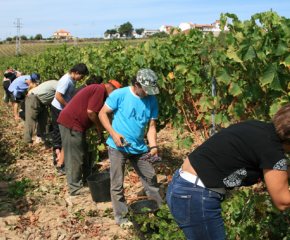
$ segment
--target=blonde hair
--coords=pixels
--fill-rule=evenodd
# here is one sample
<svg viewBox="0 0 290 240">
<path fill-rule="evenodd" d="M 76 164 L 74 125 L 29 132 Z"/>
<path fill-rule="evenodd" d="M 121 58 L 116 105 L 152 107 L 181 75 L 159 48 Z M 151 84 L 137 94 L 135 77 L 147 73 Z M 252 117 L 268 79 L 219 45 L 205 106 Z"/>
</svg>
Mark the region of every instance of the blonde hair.
<svg viewBox="0 0 290 240">
<path fill-rule="evenodd" d="M 29 85 L 28 92 L 29 92 L 40 84 L 33 82 Z"/>
</svg>

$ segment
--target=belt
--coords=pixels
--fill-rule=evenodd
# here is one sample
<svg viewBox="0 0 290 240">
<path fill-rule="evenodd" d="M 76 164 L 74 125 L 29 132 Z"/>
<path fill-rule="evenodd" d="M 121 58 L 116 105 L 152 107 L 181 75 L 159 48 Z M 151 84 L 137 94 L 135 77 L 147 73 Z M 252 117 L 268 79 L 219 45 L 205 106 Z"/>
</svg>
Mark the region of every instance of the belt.
<svg viewBox="0 0 290 240">
<path fill-rule="evenodd" d="M 43 104 L 39 98 L 32 92 L 31 95 L 32 95 L 42 104 Z"/>
<path fill-rule="evenodd" d="M 186 171 L 184 171 L 180 169 L 179 174 L 180 172 L 180 176 L 186 180 L 199 186 L 207 189 L 210 190 L 214 191 L 221 194 L 225 194 L 226 190 L 225 188 L 206 188 L 205 186 L 199 177 L 190 173 Z"/>
</svg>

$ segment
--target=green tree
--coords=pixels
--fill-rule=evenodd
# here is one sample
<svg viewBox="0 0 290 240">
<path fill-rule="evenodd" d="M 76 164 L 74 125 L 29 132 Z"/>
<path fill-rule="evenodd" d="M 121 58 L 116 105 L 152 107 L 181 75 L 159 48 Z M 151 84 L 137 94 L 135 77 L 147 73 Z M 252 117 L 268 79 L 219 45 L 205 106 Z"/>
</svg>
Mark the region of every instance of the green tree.
<svg viewBox="0 0 290 240">
<path fill-rule="evenodd" d="M 12 38 L 11 37 L 7 37 L 6 40 L 7 41 L 12 41 Z"/>
<path fill-rule="evenodd" d="M 37 40 L 41 40 L 43 38 L 41 34 L 37 34 L 34 39 Z"/>
<path fill-rule="evenodd" d="M 13 39 L 14 40 L 16 40 L 18 36 L 14 36 Z"/>
<path fill-rule="evenodd" d="M 140 35 L 144 32 L 144 28 L 138 28 L 140 29 L 135 29 L 135 32 Z"/>
<path fill-rule="evenodd" d="M 30 36 L 29 40 L 34 40 L 33 36 Z"/>
<path fill-rule="evenodd" d="M 117 32 L 117 30 L 115 29 L 109 29 L 105 32 L 105 36 L 109 35 L 110 36 L 112 34 L 116 34 Z"/>
<path fill-rule="evenodd" d="M 23 36 L 20 36 L 21 40 L 28 40 L 26 36 L 25 35 L 21 35 Z"/>
<path fill-rule="evenodd" d="M 149 36 L 149 38 L 156 38 L 154 37 L 161 38 L 168 38 L 170 35 L 162 31 L 162 32 L 155 33 Z"/>
<path fill-rule="evenodd" d="M 119 29 L 119 32 L 122 37 L 123 34 L 127 35 L 125 36 L 128 37 L 134 29 L 131 23 L 129 22 L 122 24 Z"/>
</svg>

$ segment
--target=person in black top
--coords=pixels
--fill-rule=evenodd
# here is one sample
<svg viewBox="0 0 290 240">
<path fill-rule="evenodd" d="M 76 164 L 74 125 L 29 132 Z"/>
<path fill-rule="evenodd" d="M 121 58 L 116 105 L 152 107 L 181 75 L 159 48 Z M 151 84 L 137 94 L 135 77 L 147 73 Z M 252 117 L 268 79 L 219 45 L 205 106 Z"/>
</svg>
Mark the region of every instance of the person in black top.
<svg viewBox="0 0 290 240">
<path fill-rule="evenodd" d="M 227 128 L 222 130 L 207 140 L 186 158 L 181 168 L 177 170 L 169 186 L 166 197 L 169 208 L 174 218 L 180 227 L 184 232 L 188 239 L 226 239 L 221 210 L 221 203 L 224 199 L 226 189 L 231 189 L 235 187 L 248 186 L 258 183 L 260 179 L 264 179 L 269 193 L 275 206 L 280 210 L 290 209 L 290 194 L 288 184 L 288 179 L 290 176 L 290 167 L 287 167 L 287 162 L 284 151 L 290 151 L 290 103 L 280 108 L 274 116 L 271 123 L 254 120 L 247 121 L 234 124 Z"/>
<path fill-rule="evenodd" d="M 4 101 L 6 105 L 6 111 L 9 107 L 8 105 L 9 101 L 14 104 L 14 100 L 13 93 L 12 95 L 8 89 L 10 85 L 15 79 L 23 74 L 14 69 L 9 69 L 5 71 L 4 76 L 3 83 L 3 87 L 5 92 L 5 96 Z"/>
<path fill-rule="evenodd" d="M 87 86 L 91 85 L 92 84 L 101 84 L 103 82 L 103 78 L 99 76 L 91 75 L 89 79 L 87 79 L 86 84 L 82 85 L 75 90 L 74 89 L 73 96 L 74 96 L 81 90 Z"/>
</svg>

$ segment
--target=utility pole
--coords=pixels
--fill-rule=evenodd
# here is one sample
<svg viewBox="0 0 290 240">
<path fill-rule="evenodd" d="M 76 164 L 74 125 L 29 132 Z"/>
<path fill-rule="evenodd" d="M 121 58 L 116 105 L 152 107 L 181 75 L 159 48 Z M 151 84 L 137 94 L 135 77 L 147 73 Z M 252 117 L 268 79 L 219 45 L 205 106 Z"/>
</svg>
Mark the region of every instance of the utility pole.
<svg viewBox="0 0 290 240">
<path fill-rule="evenodd" d="M 22 24 L 20 22 L 21 18 L 16 18 L 17 20 L 17 22 L 14 22 L 14 25 L 17 25 L 15 26 L 17 29 L 16 44 L 16 56 L 21 54 L 21 48 L 20 33 L 20 29 Z"/>
<path fill-rule="evenodd" d="M 76 25 L 77 27 L 76 21 L 74 25 L 75 27 L 75 33 L 74 46 L 77 46 L 76 31 Z"/>
<path fill-rule="evenodd" d="M 92 24 L 93 30 L 93 40 L 94 38 L 94 28 L 95 24 L 94 23 Z"/>
</svg>

